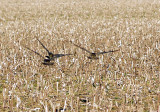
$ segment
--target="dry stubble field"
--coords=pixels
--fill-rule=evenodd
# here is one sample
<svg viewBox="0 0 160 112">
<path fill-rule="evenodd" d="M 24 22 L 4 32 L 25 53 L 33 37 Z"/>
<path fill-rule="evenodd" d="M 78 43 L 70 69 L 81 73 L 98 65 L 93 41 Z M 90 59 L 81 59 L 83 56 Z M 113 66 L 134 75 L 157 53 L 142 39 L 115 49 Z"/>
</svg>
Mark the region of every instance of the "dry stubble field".
<svg viewBox="0 0 160 112">
<path fill-rule="evenodd" d="M 120 0 L 80 0 L 11 0 L 1 0 L 0 3 L 0 111 L 52 111 L 59 111 L 64 110 L 70 112 L 83 112 L 118 111 L 125 112 L 123 111 L 155 112 L 160 111 L 160 26 L 160 4 L 159 0 L 153 2 L 152 0 Z M 44 56 L 48 54 L 47 53 L 36 39 L 36 36 L 50 50 L 54 53 L 72 53 L 72 56 L 67 56 L 56 59 L 54 65 L 50 66 L 42 65 L 42 58 L 24 47 L 25 46 L 38 52 Z M 111 53 L 100 55 L 98 60 L 89 60 L 87 57 L 88 53 L 72 45 L 69 41 L 71 41 L 91 51 L 96 52 L 120 49 L 118 52 Z"/>
</svg>

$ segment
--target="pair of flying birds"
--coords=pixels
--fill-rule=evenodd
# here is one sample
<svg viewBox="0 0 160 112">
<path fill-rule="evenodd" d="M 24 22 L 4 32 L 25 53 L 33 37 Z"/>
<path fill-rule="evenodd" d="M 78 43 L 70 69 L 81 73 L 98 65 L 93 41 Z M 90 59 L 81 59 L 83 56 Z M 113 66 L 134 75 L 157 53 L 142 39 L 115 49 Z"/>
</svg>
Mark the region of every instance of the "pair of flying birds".
<svg viewBox="0 0 160 112">
<path fill-rule="evenodd" d="M 48 50 L 38 38 L 37 39 L 42 46 L 48 53 L 48 55 L 44 57 L 45 56 L 43 56 L 37 52 L 33 50 L 29 49 L 31 48 L 26 47 L 27 49 L 33 52 L 38 55 L 44 59 L 42 63 L 42 64 L 47 65 L 53 65 L 53 63 L 54 65 L 53 60 L 60 57 L 72 55 L 73 54 L 54 54 Z M 106 51 L 96 53 L 89 51 L 84 48 L 77 45 L 72 42 L 71 43 L 77 47 L 78 47 L 83 50 L 89 53 L 90 55 L 89 54 L 88 59 L 99 59 L 98 56 L 98 55 L 107 53 L 119 51 L 120 50 L 113 50 L 115 51 L 111 50 L 106 52 Z"/>
</svg>

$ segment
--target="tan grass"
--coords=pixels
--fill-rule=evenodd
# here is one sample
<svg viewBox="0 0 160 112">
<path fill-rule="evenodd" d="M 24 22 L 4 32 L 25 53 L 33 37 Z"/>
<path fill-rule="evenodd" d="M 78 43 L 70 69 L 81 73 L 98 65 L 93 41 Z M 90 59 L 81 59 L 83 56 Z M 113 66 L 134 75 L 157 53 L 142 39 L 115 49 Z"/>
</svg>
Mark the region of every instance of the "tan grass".
<svg viewBox="0 0 160 112">
<path fill-rule="evenodd" d="M 77 111 L 81 112 L 86 111 L 96 112 L 105 111 L 140 111 L 160 111 L 160 37 L 160 4 L 159 0 L 155 1 L 149 0 L 139 1 L 131 0 L 125 1 L 127 0 L 80 0 L 11 0 L 2 0 L 0 3 L 0 85 L 0 111 L 57 111 L 63 109 L 67 111 Z M 73 53 L 75 56 L 62 57 L 55 60 L 55 64 L 52 66 L 46 66 L 41 64 L 42 60 L 39 56 L 23 47 L 26 46 L 38 52 L 44 56 L 48 54 L 47 53 L 35 38 L 37 36 L 41 40 L 46 47 L 54 53 Z M 72 45 L 69 41 L 76 43 L 91 51 L 95 52 L 112 50 L 117 49 L 121 50 L 118 52 L 101 55 L 99 60 L 92 60 L 87 59 L 88 54 L 80 49 Z"/>
</svg>

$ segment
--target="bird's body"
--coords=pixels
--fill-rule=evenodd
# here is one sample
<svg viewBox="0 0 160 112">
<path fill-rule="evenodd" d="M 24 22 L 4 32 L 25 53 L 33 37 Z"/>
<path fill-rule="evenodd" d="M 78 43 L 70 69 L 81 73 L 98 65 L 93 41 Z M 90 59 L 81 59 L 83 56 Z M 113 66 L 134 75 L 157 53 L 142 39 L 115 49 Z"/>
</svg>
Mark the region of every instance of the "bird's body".
<svg viewBox="0 0 160 112">
<path fill-rule="evenodd" d="M 88 55 L 88 59 L 96 59 L 94 60 L 99 59 L 96 54 L 97 53 L 91 53 L 89 57 Z"/>
</svg>

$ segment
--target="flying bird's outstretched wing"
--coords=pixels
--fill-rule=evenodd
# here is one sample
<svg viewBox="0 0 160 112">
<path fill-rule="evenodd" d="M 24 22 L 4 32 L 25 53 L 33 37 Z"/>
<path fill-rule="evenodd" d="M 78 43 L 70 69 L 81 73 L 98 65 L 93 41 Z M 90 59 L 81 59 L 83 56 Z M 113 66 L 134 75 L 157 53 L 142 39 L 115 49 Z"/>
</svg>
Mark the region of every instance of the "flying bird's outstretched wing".
<svg viewBox="0 0 160 112">
<path fill-rule="evenodd" d="M 75 44 L 71 42 L 71 43 L 77 47 L 78 47 L 87 52 L 91 54 L 93 52 L 88 51 L 88 50 Z"/>
<path fill-rule="evenodd" d="M 38 55 L 42 58 L 45 58 L 37 52 L 25 46 L 25 48 L 26 48 L 31 51 Z"/>
<path fill-rule="evenodd" d="M 54 58 L 59 58 L 65 56 L 74 55 L 72 54 L 54 54 Z"/>
<path fill-rule="evenodd" d="M 48 53 L 49 55 L 51 53 L 43 44 L 38 38 L 36 38 L 43 47 Z"/>
<path fill-rule="evenodd" d="M 107 51 L 96 53 L 98 55 L 107 53 L 119 51 L 120 50 L 113 50 L 115 51 L 111 50 L 109 51 L 105 52 Z"/>
</svg>

